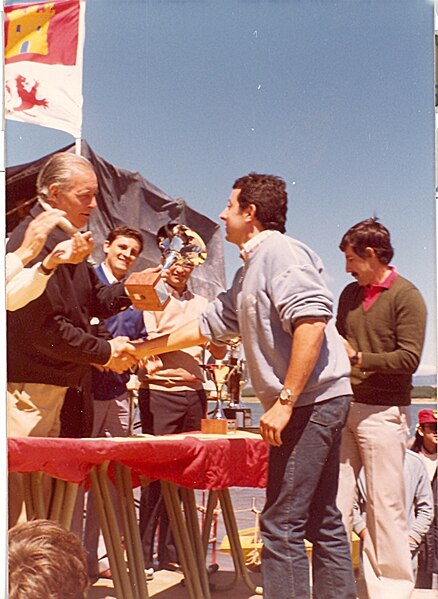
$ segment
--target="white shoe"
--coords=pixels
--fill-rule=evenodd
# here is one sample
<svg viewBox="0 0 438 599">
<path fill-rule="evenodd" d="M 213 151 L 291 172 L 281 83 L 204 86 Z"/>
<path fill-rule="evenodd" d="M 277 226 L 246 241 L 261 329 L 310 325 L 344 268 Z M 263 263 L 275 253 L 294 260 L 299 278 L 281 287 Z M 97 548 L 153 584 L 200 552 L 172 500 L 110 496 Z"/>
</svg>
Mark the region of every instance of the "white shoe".
<svg viewBox="0 0 438 599">
<path fill-rule="evenodd" d="M 148 581 L 149 581 L 153 580 L 154 574 L 154 570 L 152 567 L 150 568 L 145 569 L 146 579 Z"/>
</svg>

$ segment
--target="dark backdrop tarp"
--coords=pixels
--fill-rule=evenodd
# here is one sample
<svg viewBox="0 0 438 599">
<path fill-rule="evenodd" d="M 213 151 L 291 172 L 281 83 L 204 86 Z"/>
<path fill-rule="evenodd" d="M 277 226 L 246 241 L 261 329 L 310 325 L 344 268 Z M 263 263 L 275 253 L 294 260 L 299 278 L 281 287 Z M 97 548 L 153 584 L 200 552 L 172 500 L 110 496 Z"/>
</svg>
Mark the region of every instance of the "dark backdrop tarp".
<svg viewBox="0 0 438 599">
<path fill-rule="evenodd" d="M 113 166 L 95 153 L 86 141 L 82 141 L 81 152 L 93 165 L 98 179 L 99 189 L 97 197 L 97 207 L 90 219 L 89 226 L 95 241 L 95 247 L 92 258 L 98 264 L 104 257 L 102 246 L 109 230 L 120 225 L 126 225 L 139 229 L 143 234 L 145 243 L 143 252 L 136 263 L 134 270 L 139 270 L 159 264 L 160 256 L 155 236 L 160 227 L 172 221 L 186 225 L 200 234 L 207 246 L 208 257 L 205 263 L 194 270 L 191 279 L 191 289 L 212 300 L 225 286 L 225 277 L 223 243 L 219 225 L 200 213 L 194 210 L 182 199 L 173 199 L 145 179 L 141 174 Z M 6 171 L 6 229 L 8 233 L 15 228 L 27 207 L 32 206 L 36 193 L 35 185 L 38 172 L 50 154 L 30 163 L 8 167 Z M 74 145 L 70 145 L 58 151 L 74 152 Z"/>
</svg>

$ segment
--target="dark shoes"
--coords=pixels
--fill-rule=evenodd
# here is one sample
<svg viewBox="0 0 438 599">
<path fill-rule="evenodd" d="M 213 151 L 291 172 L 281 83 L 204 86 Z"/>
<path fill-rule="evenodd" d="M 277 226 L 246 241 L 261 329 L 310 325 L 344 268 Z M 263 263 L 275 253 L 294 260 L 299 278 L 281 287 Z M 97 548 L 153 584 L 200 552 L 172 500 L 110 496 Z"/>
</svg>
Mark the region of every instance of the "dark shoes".
<svg viewBox="0 0 438 599">
<path fill-rule="evenodd" d="M 89 574 L 89 579 L 91 584 L 95 584 L 94 583 L 101 578 L 108 579 L 112 579 L 112 573 L 110 569 L 109 568 L 97 574 Z"/>
</svg>

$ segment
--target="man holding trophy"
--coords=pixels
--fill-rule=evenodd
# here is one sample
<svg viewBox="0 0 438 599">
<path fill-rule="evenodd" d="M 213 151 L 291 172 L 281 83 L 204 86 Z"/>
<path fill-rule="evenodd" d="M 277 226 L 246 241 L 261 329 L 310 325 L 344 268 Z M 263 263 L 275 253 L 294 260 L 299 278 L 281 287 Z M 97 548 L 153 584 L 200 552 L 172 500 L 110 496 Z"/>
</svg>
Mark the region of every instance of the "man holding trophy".
<svg viewBox="0 0 438 599">
<path fill-rule="evenodd" d="M 203 385 L 204 375 L 201 366 L 205 345 L 215 358 L 224 358 L 227 347 L 204 342 L 196 346 L 168 353 L 162 357 L 151 356 L 140 363 L 139 378 L 141 382 L 139 393 L 139 406 L 143 432 L 156 435 L 194 431 L 201 429 L 201 419 L 206 416 L 207 400 Z M 163 270 L 159 278 L 153 276 L 149 281 L 153 289 L 136 288 L 136 293 L 149 298 L 156 291 L 158 309 L 144 311 L 144 321 L 149 340 L 168 333 L 199 316 L 207 306 L 209 300 L 189 290 L 188 283 L 193 270 L 206 259 L 205 245 L 198 235 L 183 225 L 170 224 L 158 230 L 157 239 L 162 255 Z M 142 493 L 140 512 L 140 529 L 142 537 L 146 569 L 153 568 L 154 536 L 159 522 L 158 557 L 158 569 L 175 569 L 178 559 L 170 531 L 167 515 L 161 493 L 159 481 L 153 481 Z"/>
</svg>

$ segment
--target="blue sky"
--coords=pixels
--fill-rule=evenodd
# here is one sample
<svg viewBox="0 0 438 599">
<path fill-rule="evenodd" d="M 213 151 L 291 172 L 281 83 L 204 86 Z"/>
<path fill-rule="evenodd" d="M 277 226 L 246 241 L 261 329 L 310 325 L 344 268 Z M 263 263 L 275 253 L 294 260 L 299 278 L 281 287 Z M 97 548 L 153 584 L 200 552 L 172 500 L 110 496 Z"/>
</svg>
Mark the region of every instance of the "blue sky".
<svg viewBox="0 0 438 599">
<path fill-rule="evenodd" d="M 427 340 L 420 372 L 429 372 L 436 364 L 436 306 L 433 38 L 433 3 L 423 0 L 88 0 L 86 12 L 83 135 L 96 152 L 115 165 L 138 172 L 173 197 L 183 197 L 191 206 L 217 221 L 236 178 L 252 170 L 277 174 L 286 180 L 289 192 L 288 233 L 312 246 L 321 255 L 326 267 L 331 288 L 336 298 L 350 279 L 344 272 L 343 254 L 337 248 L 343 233 L 353 224 L 375 214 L 391 230 L 397 269 L 421 289 L 429 309 Z M 6 165 L 24 163 L 72 142 L 72 137 L 59 131 L 6 121 Z M 237 248 L 225 243 L 226 268 L 228 283 L 240 263 Z"/>
</svg>

